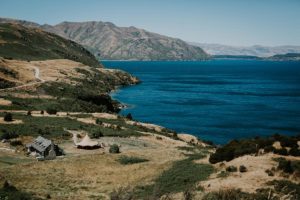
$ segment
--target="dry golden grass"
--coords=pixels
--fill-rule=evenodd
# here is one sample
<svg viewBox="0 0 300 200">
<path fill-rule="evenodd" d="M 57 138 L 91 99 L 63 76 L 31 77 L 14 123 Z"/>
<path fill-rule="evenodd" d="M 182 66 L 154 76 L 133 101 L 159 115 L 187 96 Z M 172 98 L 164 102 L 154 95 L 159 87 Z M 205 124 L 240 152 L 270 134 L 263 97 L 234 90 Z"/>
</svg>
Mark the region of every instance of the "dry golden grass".
<svg viewBox="0 0 300 200">
<path fill-rule="evenodd" d="M 128 186 L 133 187 L 138 185 L 150 183 L 156 177 L 164 170 L 170 167 L 174 161 L 185 158 L 181 152 L 176 149 L 176 145 L 172 145 L 169 143 L 161 144 L 160 140 L 152 139 L 148 139 L 152 136 L 148 136 L 146 140 L 139 138 L 140 143 L 147 143 L 147 145 L 139 148 L 121 145 L 121 154 L 114 154 L 104 153 L 105 150 L 79 150 L 74 148 L 71 142 L 63 144 L 66 151 L 70 153 L 66 157 L 51 161 L 37 162 L 19 164 L 4 168 L 0 168 L 1 183 L 5 180 L 9 180 L 18 188 L 25 191 L 34 193 L 38 196 L 45 198 L 46 194 L 50 194 L 53 199 L 96 199 L 102 196 L 108 199 L 109 194 L 115 189 Z M 122 155 L 142 157 L 149 160 L 149 162 L 130 165 L 122 165 L 116 160 Z"/>
<path fill-rule="evenodd" d="M 228 162 L 224 162 L 224 165 L 220 166 L 220 164 L 215 164 L 215 167 L 219 172 L 223 170 L 224 171 L 227 166 L 236 166 L 238 169 L 240 165 L 245 165 L 248 171 L 244 173 L 238 172 L 229 173 L 228 177 L 217 177 L 216 174 L 213 174 L 210 179 L 201 183 L 201 184 L 205 189 L 205 191 L 217 191 L 223 189 L 238 188 L 245 192 L 254 193 L 256 189 L 263 188 L 268 181 L 284 179 L 279 172 L 275 173 L 274 176 L 269 176 L 265 171 L 272 168 L 272 167 L 277 168 L 278 163 L 272 159 L 282 156 L 270 153 L 268 154 L 264 154 L 259 156 L 255 156 L 247 155 L 240 157 Z M 290 160 L 300 160 L 300 157 L 286 156 L 284 157 Z"/>
</svg>

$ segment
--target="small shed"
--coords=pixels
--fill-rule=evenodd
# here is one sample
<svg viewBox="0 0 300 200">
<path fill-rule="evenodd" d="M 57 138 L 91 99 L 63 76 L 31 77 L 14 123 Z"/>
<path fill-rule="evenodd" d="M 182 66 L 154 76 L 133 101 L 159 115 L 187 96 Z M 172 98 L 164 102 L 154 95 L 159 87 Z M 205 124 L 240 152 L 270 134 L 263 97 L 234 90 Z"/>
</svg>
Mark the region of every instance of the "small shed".
<svg viewBox="0 0 300 200">
<path fill-rule="evenodd" d="M 54 144 L 52 141 L 40 136 L 39 136 L 31 143 L 26 145 L 28 152 L 31 153 L 35 154 L 38 159 L 41 160 L 48 160 L 55 159 L 56 157 L 64 154 L 62 149 L 59 148 L 58 145 Z"/>
<path fill-rule="evenodd" d="M 84 138 L 78 143 L 76 143 L 77 148 L 84 149 L 96 149 L 101 147 L 102 146 L 98 143 L 100 142 L 94 141 L 92 141 L 88 135 L 87 133 Z"/>
</svg>

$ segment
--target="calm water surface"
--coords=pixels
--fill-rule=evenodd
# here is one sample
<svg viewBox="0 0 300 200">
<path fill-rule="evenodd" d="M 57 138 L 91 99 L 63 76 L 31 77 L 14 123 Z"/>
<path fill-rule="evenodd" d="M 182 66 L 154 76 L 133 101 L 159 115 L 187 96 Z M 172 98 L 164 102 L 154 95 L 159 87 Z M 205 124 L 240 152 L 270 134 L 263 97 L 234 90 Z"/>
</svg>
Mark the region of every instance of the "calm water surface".
<svg viewBox="0 0 300 200">
<path fill-rule="evenodd" d="M 232 139 L 259 136 L 264 136 L 276 133 L 280 133 L 290 135 L 300 133 L 300 62 L 284 62 L 241 60 L 211 60 L 213 61 L 193 62 L 148 62 L 136 61 L 132 62 L 120 61 L 107 61 L 103 62 L 106 67 L 122 69 L 136 76 L 143 81 L 140 85 L 123 88 L 112 95 L 116 99 L 130 107 L 120 112 L 123 114 L 132 113 L 133 117 L 138 120 L 162 125 L 180 132 L 185 132 L 193 134 L 207 140 L 211 140 L 218 144 L 222 144 Z"/>
</svg>

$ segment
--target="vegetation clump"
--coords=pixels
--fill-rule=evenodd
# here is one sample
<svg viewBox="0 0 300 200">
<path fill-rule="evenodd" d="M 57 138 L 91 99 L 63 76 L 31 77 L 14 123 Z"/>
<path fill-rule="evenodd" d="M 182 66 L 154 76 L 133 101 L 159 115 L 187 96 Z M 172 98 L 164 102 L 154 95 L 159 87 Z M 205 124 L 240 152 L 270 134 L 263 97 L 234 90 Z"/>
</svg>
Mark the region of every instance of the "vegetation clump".
<svg viewBox="0 0 300 200">
<path fill-rule="evenodd" d="M 0 199 L 7 200 L 29 200 L 34 199 L 30 194 L 23 192 L 19 191 L 16 187 L 12 185 L 7 181 L 5 181 L 3 186 L 4 187 L 0 188 Z"/>
<path fill-rule="evenodd" d="M 102 132 L 100 131 L 102 130 L 97 129 L 93 129 L 92 131 L 91 138 L 93 138 L 97 139 L 104 136 Z"/>
<path fill-rule="evenodd" d="M 220 162 L 233 160 L 233 159 L 244 155 L 257 154 L 261 148 L 267 153 L 270 152 L 281 155 L 299 155 L 298 144 L 296 142 L 300 140 L 300 136 L 283 136 L 276 134 L 272 136 L 267 138 L 261 138 L 257 137 L 253 139 L 233 140 L 227 144 L 221 147 L 217 148 L 216 152 L 211 155 L 209 159 L 210 163 L 214 164 Z M 272 146 L 275 141 L 279 141 L 283 148 L 277 149 Z M 287 152 L 287 147 L 291 148 L 291 150 Z"/>
<path fill-rule="evenodd" d="M 10 132 L 4 131 L 4 132 L 0 137 L 1 140 L 6 139 L 4 140 L 8 140 L 19 137 L 19 135 L 18 134 L 14 132 Z"/>
<path fill-rule="evenodd" d="M 178 161 L 173 164 L 171 168 L 165 171 L 155 180 L 154 184 L 145 186 L 140 186 L 136 188 L 136 194 L 138 198 L 136 199 L 143 199 L 146 197 L 153 197 L 153 199 L 159 199 L 164 195 L 172 193 L 188 191 L 187 190 L 195 186 L 195 182 L 196 183 L 202 180 L 206 180 L 210 175 L 213 171 L 213 167 L 208 164 L 200 164 L 193 162 L 206 156 L 200 152 L 188 155 L 187 154 L 188 158 Z"/>
<path fill-rule="evenodd" d="M 118 160 L 120 164 L 124 165 L 133 164 L 145 162 L 150 161 L 147 159 L 142 158 L 131 156 L 121 156 Z"/>
<path fill-rule="evenodd" d="M 111 145 L 109 149 L 109 153 L 111 153 L 115 154 L 120 153 L 120 150 L 118 145 L 116 144 L 112 144 L 114 145 Z"/>
<path fill-rule="evenodd" d="M 130 113 L 129 112 L 126 116 L 127 119 L 129 120 L 133 120 L 132 114 Z"/>
<path fill-rule="evenodd" d="M 46 111 L 49 115 L 56 115 L 57 114 L 57 110 L 54 108 L 47 108 Z"/>
<path fill-rule="evenodd" d="M 239 170 L 241 173 L 247 172 L 247 168 L 243 165 L 240 165 Z"/>
<path fill-rule="evenodd" d="M 237 172 L 237 167 L 233 166 L 228 166 L 227 168 L 226 166 L 226 171 L 229 172 Z"/>
<path fill-rule="evenodd" d="M 9 122 L 13 121 L 13 118 L 11 113 L 5 113 L 4 117 L 4 121 Z"/>
</svg>

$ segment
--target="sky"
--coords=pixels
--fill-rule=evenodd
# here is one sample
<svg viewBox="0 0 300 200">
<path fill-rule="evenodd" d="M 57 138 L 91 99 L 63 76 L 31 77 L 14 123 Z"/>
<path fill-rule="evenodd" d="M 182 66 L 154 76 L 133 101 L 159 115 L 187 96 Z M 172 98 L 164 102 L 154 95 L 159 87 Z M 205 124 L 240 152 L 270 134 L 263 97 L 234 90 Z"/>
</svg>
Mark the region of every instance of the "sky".
<svg viewBox="0 0 300 200">
<path fill-rule="evenodd" d="M 111 22 L 119 26 L 134 26 L 165 35 L 182 39 L 191 42 L 224 44 L 238 46 L 263 45 L 269 46 L 288 45 L 300 45 L 300 0 L 0 0 L 0 17 L 5 17 L 14 18 L 32 21 L 42 24 L 46 23 L 53 25 L 65 21 L 104 21 Z"/>
</svg>

